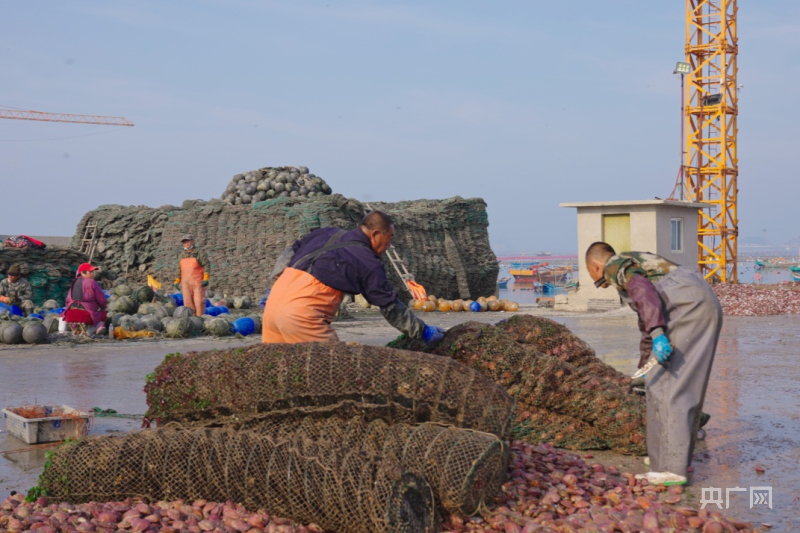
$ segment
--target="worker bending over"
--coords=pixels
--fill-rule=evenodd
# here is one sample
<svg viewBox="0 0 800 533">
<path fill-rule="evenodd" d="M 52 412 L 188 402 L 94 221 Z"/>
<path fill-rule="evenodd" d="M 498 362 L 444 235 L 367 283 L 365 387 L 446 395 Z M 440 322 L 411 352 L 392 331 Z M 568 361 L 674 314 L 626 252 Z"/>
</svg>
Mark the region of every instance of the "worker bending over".
<svg viewBox="0 0 800 533">
<path fill-rule="evenodd" d="M 586 252 L 587 269 L 598 288 L 613 286 L 637 313 L 641 332 L 639 369 L 644 365 L 653 353 L 661 365 L 646 375 L 647 443 L 651 472 L 636 477 L 647 479 L 651 484 L 685 484 L 700 424 L 700 416 L 722 323 L 722 311 L 719 301 L 709 285 L 697 272 L 680 266 L 654 254 L 638 252 L 616 253 L 608 243 L 596 242 Z"/>
<path fill-rule="evenodd" d="M 21 270 L 19 266 L 15 264 L 10 267 L 7 272 L 7 277 L 0 281 L 0 302 L 9 305 L 17 306 L 26 317 L 33 312 L 34 306 L 32 299 L 32 289 L 29 281 L 21 276 Z"/>
<path fill-rule="evenodd" d="M 175 288 L 181 291 L 183 296 L 184 306 L 193 309 L 198 317 L 205 313 L 205 300 L 206 288 L 209 283 L 209 270 L 210 266 L 208 258 L 205 252 L 195 247 L 193 234 L 185 234 L 181 240 L 183 248 L 178 254 L 177 261 L 178 261 L 177 276 L 174 282 Z"/>
<path fill-rule="evenodd" d="M 315 230 L 296 242 L 282 253 L 271 275 L 271 280 L 277 278 L 265 303 L 262 335 L 264 343 L 293 343 L 313 341 L 339 341 L 331 324 L 345 293 L 362 295 L 371 304 L 379 307 L 384 318 L 393 326 L 413 338 L 420 338 L 429 343 L 440 340 L 444 332 L 441 328 L 427 325 L 409 310 L 389 284 L 380 256 L 390 245 L 394 235 L 393 221 L 388 215 L 374 210 L 364 218 L 358 228 L 349 231 L 336 228 L 323 228 Z"/>
</svg>

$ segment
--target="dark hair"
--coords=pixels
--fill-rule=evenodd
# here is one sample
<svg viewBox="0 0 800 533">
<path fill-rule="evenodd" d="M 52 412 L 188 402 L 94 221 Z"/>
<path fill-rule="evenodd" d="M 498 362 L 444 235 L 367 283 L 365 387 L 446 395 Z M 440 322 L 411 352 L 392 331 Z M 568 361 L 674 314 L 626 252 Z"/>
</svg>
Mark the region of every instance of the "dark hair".
<svg viewBox="0 0 800 533">
<path fill-rule="evenodd" d="M 616 254 L 615 250 L 609 244 L 599 241 L 591 244 L 586 251 L 585 259 L 587 263 L 592 259 L 602 262 L 605 262 L 607 258 Z"/>
<path fill-rule="evenodd" d="M 361 225 L 371 231 L 377 230 L 382 232 L 386 232 L 390 230 L 390 227 L 394 225 L 393 219 L 388 215 L 380 211 L 372 211 L 365 216 L 361 221 Z"/>
</svg>

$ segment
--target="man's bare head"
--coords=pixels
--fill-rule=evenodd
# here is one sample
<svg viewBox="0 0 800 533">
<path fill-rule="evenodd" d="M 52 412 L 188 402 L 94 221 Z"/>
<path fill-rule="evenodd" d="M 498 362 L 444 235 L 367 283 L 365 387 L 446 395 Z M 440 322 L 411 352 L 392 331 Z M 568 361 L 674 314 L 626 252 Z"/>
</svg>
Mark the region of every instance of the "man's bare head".
<svg viewBox="0 0 800 533">
<path fill-rule="evenodd" d="M 605 265 L 609 258 L 616 254 L 615 250 L 608 244 L 604 242 L 595 242 L 589 246 L 586 252 L 585 259 L 586 265 L 592 279 L 596 282 L 602 278 Z"/>
<path fill-rule="evenodd" d="M 370 240 L 372 250 L 377 254 L 382 254 L 390 245 L 394 235 L 394 224 L 392 218 L 388 215 L 379 211 L 372 211 L 363 218 L 360 227 Z"/>
</svg>

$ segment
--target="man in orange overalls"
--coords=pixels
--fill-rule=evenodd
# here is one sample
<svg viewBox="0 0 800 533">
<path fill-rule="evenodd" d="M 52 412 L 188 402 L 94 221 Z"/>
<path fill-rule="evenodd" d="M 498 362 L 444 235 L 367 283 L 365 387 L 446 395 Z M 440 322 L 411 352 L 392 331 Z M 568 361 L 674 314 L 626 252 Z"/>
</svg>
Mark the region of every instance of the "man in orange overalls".
<svg viewBox="0 0 800 533">
<path fill-rule="evenodd" d="M 364 218 L 359 227 L 349 231 L 336 228 L 321 228 L 313 231 L 287 248 L 279 258 L 270 278 L 275 281 L 266 299 L 263 317 L 262 336 L 264 343 L 291 343 L 321 341 L 339 341 L 331 323 L 345 293 L 360 294 L 371 304 L 379 307 L 384 318 L 393 326 L 413 338 L 423 339 L 428 344 L 442 339 L 443 329 L 426 324 L 412 313 L 389 284 L 380 255 L 388 248 L 394 235 L 393 220 L 383 212 L 373 211 Z"/>
<path fill-rule="evenodd" d="M 203 315 L 205 311 L 205 295 L 209 280 L 209 269 L 210 265 L 206 253 L 194 246 L 194 238 L 192 234 L 184 234 L 181 240 L 184 249 L 178 253 L 178 261 L 177 276 L 174 283 L 176 289 L 181 290 L 185 306 L 193 309 L 198 317 Z"/>
</svg>

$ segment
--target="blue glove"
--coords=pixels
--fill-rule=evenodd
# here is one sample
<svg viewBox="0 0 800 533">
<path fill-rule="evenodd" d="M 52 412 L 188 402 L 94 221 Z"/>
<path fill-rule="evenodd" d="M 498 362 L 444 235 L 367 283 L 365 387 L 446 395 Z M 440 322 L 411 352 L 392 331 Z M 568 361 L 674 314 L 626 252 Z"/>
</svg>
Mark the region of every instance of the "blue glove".
<svg viewBox="0 0 800 533">
<path fill-rule="evenodd" d="M 422 337 L 426 344 L 432 344 L 438 342 L 442 339 L 444 334 L 444 330 L 436 326 L 432 326 L 426 325 L 423 332 Z"/>
<path fill-rule="evenodd" d="M 653 351 L 659 363 L 665 368 L 666 368 L 668 361 L 673 350 L 666 335 L 662 334 L 653 340 Z"/>
<path fill-rule="evenodd" d="M 269 289 L 264 296 L 260 302 L 260 304 L 259 304 L 262 310 L 264 309 L 268 298 L 271 291 L 271 289 Z"/>
</svg>

